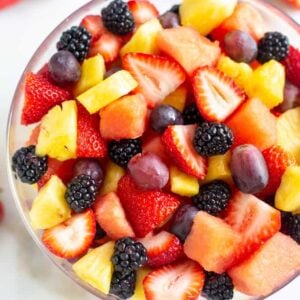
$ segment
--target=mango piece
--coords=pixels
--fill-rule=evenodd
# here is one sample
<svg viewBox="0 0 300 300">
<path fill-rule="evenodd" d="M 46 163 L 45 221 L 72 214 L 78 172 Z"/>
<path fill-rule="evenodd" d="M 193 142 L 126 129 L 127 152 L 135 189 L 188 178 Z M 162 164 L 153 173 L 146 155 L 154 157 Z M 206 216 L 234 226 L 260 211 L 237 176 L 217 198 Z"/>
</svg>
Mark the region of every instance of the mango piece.
<svg viewBox="0 0 300 300">
<path fill-rule="evenodd" d="M 146 298 L 143 285 L 143 281 L 146 276 L 151 272 L 151 269 L 147 268 L 142 268 L 137 271 L 137 277 L 135 290 L 133 296 L 129 299 L 132 300 L 146 300 Z"/>
<path fill-rule="evenodd" d="M 127 94 L 131 91 L 136 88 L 138 84 L 131 75 L 130 73 L 124 70 L 122 70 L 117 72 L 112 75 L 88 90 L 77 97 L 77 99 L 89 112 L 91 114 L 98 112 L 102 108 L 106 106 L 114 101 Z"/>
<path fill-rule="evenodd" d="M 176 194 L 189 197 L 196 195 L 199 193 L 199 183 L 197 178 L 186 174 L 175 167 L 171 167 L 170 170 L 170 177 L 171 191 Z"/>
<path fill-rule="evenodd" d="M 187 97 L 187 89 L 185 85 L 182 85 L 178 88 L 172 93 L 167 96 L 162 103 L 163 104 L 169 105 L 175 108 L 181 112 L 183 112 L 185 105 Z"/>
</svg>

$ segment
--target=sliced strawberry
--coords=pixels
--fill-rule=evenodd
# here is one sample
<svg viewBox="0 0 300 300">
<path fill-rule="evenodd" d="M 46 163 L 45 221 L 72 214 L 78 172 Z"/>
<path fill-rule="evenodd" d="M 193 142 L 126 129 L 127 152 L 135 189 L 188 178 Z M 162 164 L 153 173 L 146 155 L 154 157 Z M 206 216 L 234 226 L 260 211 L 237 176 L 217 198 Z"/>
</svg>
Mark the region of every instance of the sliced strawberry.
<svg viewBox="0 0 300 300">
<path fill-rule="evenodd" d="M 169 58 L 147 54 L 139 53 L 129 53 L 124 55 L 122 59 L 123 67 L 130 72 L 139 84 L 139 85 L 136 91 L 144 95 L 148 103 L 148 107 L 152 108 L 164 100 L 168 95 L 176 90 L 186 79 L 186 75 L 178 63 Z"/>
<path fill-rule="evenodd" d="M 1 0 L 0 3 L 0 9 L 3 9 L 9 6 L 17 3 L 18 2 L 20 1 L 18 0 Z"/>
<path fill-rule="evenodd" d="M 230 116 L 246 98 L 244 93 L 235 83 L 232 79 L 220 71 L 212 67 L 203 67 L 196 70 L 192 79 L 193 88 L 197 106 L 200 111 L 202 116 L 208 121 L 222 122 Z"/>
<path fill-rule="evenodd" d="M 239 248 L 239 252 L 237 256 L 236 262 L 240 261 L 247 258 L 261 246 L 265 242 L 277 232 L 278 232 L 281 226 L 281 219 L 280 212 L 254 196 L 249 194 L 244 194 L 240 192 L 236 192 L 230 202 L 225 216 L 225 221 L 241 234 L 242 238 L 242 242 Z"/>
<path fill-rule="evenodd" d="M 188 174 L 196 177 L 203 180 L 206 175 L 207 171 L 207 160 L 198 154 L 195 150 L 193 146 L 193 140 L 196 127 L 195 125 L 174 125 L 167 128 L 162 136 L 162 141 L 165 147 L 166 151 L 169 155 L 175 162 L 178 167 Z"/>
<path fill-rule="evenodd" d="M 45 230 L 42 236 L 42 241 L 47 248 L 54 254 L 60 257 L 69 259 L 78 257 L 84 254 L 88 250 L 92 243 L 95 236 L 96 230 L 96 223 L 94 214 L 92 210 L 88 209 L 86 212 L 72 216 L 69 220 L 52 228 Z"/>
<path fill-rule="evenodd" d="M 285 67 L 286 72 L 286 76 L 289 81 L 295 85 L 300 88 L 300 50 L 290 45 L 289 49 L 289 53 L 288 55 L 282 62 Z"/>
<path fill-rule="evenodd" d="M 154 5 L 148 1 L 138 0 L 132 0 L 128 2 L 129 11 L 130 10 L 133 16 L 134 20 L 136 24 L 142 24 L 150 20 L 159 16 L 159 12 L 158 11 Z"/>
<path fill-rule="evenodd" d="M 151 267 L 155 268 L 163 266 L 174 262 L 183 256 L 183 247 L 179 239 L 174 235 L 165 231 L 162 231 L 158 234 L 153 236 L 152 234 L 147 235 L 145 238 L 138 240 L 143 244 L 147 250 L 148 264 Z"/>
<path fill-rule="evenodd" d="M 100 123 L 100 118 L 98 114 L 90 115 L 82 105 L 78 104 L 78 113 L 77 136 L 77 157 L 88 157 L 101 158 L 107 155 L 107 147 L 106 143 L 102 137 L 100 133 L 99 125 Z"/>
<path fill-rule="evenodd" d="M 205 275 L 203 270 L 200 265 L 190 260 L 188 260 L 181 263 L 165 266 L 153 271 L 146 276 L 143 282 L 145 294 L 147 300 L 197 300 L 201 293 L 204 283 L 204 279 Z"/>
<path fill-rule="evenodd" d="M 80 24 L 80 26 L 85 27 L 90 34 L 91 34 L 92 38 L 91 42 L 93 43 L 94 42 L 99 39 L 101 35 L 105 32 L 105 28 L 101 17 L 100 15 L 87 15 L 87 16 L 83 18 Z"/>
<path fill-rule="evenodd" d="M 120 179 L 118 184 L 117 193 L 125 210 L 126 215 L 137 236 L 141 238 L 146 236 L 150 232 L 156 228 L 160 227 L 168 221 L 179 205 L 180 203 L 179 199 L 174 195 L 162 192 L 157 190 L 145 191 L 138 189 L 130 176 L 126 175 Z"/>
<path fill-rule="evenodd" d="M 63 101 L 71 98 L 71 94 L 66 90 L 53 84 L 43 75 L 28 73 L 25 80 L 25 99 L 21 119 L 21 123 L 24 125 L 28 125 L 40 121 L 43 116 L 54 106 L 63 102 Z"/>
<path fill-rule="evenodd" d="M 107 32 L 105 32 L 102 36 L 91 45 L 88 55 L 90 57 L 92 57 L 98 54 L 102 55 L 106 63 L 110 63 L 114 61 L 119 57 L 119 53 L 121 48 L 123 44 L 123 39 L 111 33 Z"/>
</svg>

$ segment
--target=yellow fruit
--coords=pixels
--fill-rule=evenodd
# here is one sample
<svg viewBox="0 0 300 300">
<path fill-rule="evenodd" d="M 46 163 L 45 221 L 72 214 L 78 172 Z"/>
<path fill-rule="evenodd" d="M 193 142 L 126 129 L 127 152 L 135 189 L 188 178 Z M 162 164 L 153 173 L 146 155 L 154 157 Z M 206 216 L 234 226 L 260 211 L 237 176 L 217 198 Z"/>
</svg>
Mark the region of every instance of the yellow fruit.
<svg viewBox="0 0 300 300">
<path fill-rule="evenodd" d="M 149 54 L 158 54 L 159 50 L 157 46 L 156 40 L 158 32 L 159 32 L 163 29 L 158 19 L 152 19 L 141 25 L 128 42 L 128 43 L 124 45 L 120 52 L 122 56 L 128 53 L 133 52 L 137 52 Z"/>
<path fill-rule="evenodd" d="M 183 196 L 185 196 L 190 197 L 198 194 L 199 190 L 199 183 L 197 178 L 186 174 L 182 172 L 175 167 L 171 167 L 170 170 L 170 177 L 171 191 L 176 194 Z"/>
<path fill-rule="evenodd" d="M 224 55 L 222 55 L 219 60 L 218 63 L 217 68 L 225 74 L 233 79 L 238 86 L 246 91 L 249 89 L 251 82 L 251 78 L 253 71 L 251 67 L 248 64 L 244 63 L 238 63 L 234 61 L 228 57 Z"/>
<path fill-rule="evenodd" d="M 300 166 L 289 166 L 286 170 L 282 178 L 281 183 L 276 193 L 275 200 L 275 207 L 283 211 L 292 212 L 300 210 L 300 188 L 299 190 L 300 182 Z"/>
<path fill-rule="evenodd" d="M 205 36 L 218 26 L 228 17 L 232 14 L 234 10 L 238 0 L 183 0 L 183 1 L 180 7 L 180 12 L 181 22 L 183 26 L 189 26 L 193 27 L 198 30 L 201 34 Z"/>
<path fill-rule="evenodd" d="M 77 144 L 77 106 L 76 101 L 70 100 L 62 103 L 62 105 L 57 105 L 50 110 L 43 118 L 41 122 L 40 132 L 38 137 L 38 141 L 36 147 L 36 153 L 41 156 L 47 155 L 58 160 L 62 161 L 74 158 L 76 158 Z"/>
<path fill-rule="evenodd" d="M 102 108 L 121 97 L 127 94 L 131 91 L 136 88 L 138 84 L 131 75 L 130 73 L 124 70 L 122 70 L 115 73 L 106 79 L 77 97 L 77 99 L 89 112 L 91 114 L 98 112 Z"/>
<path fill-rule="evenodd" d="M 250 90 L 247 90 L 248 96 L 254 98 L 258 98 L 270 109 L 275 107 L 280 104 L 283 100 L 284 95 L 285 77 L 285 71 L 284 66 L 275 60 L 272 60 L 258 67 L 253 73 Z"/>
<path fill-rule="evenodd" d="M 99 193 L 100 195 L 104 195 L 110 193 L 110 192 L 114 192 L 117 190 L 117 186 L 119 181 L 125 174 L 125 173 L 124 169 L 110 161 L 107 166 L 106 168 L 105 177 L 101 188 Z"/>
<path fill-rule="evenodd" d="M 277 120 L 277 144 L 281 146 L 285 150 L 293 155 L 297 163 L 300 164 L 300 108 L 295 108 L 290 110 L 289 110 L 282 114 Z"/>
<path fill-rule="evenodd" d="M 176 89 L 173 93 L 169 94 L 164 100 L 162 104 L 164 104 L 172 106 L 182 112 L 184 109 L 186 101 L 187 95 L 187 89 L 185 85 L 181 85 L 180 87 Z"/>
<path fill-rule="evenodd" d="M 132 300 L 146 300 L 146 298 L 143 285 L 143 281 L 146 276 L 151 272 L 151 270 L 147 268 L 142 268 L 137 271 L 137 277 L 135 290 L 133 296 L 129 299 Z"/>
<path fill-rule="evenodd" d="M 114 242 L 109 242 L 99 247 L 94 249 L 89 252 L 75 263 L 72 267 L 74 271 L 79 278 L 93 286 L 93 287 L 106 294 L 109 294 L 110 284 L 113 272 L 113 265 L 111 259 L 114 249 Z"/>
<path fill-rule="evenodd" d="M 208 172 L 203 183 L 207 183 L 216 180 L 220 180 L 224 181 L 228 183 L 232 183 L 232 177 L 229 165 L 230 161 L 230 156 L 231 158 L 230 152 L 225 153 L 227 154 L 209 157 L 208 162 Z"/>
<path fill-rule="evenodd" d="M 81 70 L 81 75 L 80 79 L 76 84 L 74 90 L 74 95 L 76 96 L 84 92 L 102 81 L 105 73 L 105 63 L 103 58 L 99 53 L 95 56 L 87 59 L 82 63 Z"/>
<path fill-rule="evenodd" d="M 36 229 L 47 229 L 55 226 L 65 221 L 71 217 L 71 211 L 64 197 L 66 189 L 65 185 L 63 183 L 57 176 L 53 175 L 50 179 L 39 191 L 37 196 L 34 200 L 29 215 L 32 226 Z"/>
</svg>

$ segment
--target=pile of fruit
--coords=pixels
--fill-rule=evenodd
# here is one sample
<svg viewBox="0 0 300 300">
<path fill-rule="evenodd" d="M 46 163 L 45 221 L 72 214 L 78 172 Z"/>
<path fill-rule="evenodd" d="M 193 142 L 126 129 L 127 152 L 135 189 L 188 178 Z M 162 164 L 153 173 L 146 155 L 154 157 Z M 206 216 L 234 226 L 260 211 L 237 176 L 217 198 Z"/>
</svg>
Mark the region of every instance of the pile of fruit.
<svg viewBox="0 0 300 300">
<path fill-rule="evenodd" d="M 14 153 L 11 167 L 23 183 L 37 184 L 38 192 L 29 214 L 32 226 L 40 230 L 43 243 L 56 256 L 73 261 L 74 274 L 104 294 L 112 293 L 122 299 L 146 300 L 197 299 L 201 293 L 208 299 L 224 300 L 233 298 L 234 289 L 251 296 L 267 296 L 300 272 L 300 91 L 300 51 L 292 45 L 282 32 L 267 32 L 263 17 L 255 8 L 245 2 L 213 0 L 186 0 L 162 14 L 148 0 L 113 0 L 97 15 L 84 16 L 80 25 L 63 32 L 57 44 L 57 51 L 37 74 L 27 73 L 24 85 L 24 102 L 21 123 L 26 126 L 36 124 L 26 145 Z"/>
</svg>

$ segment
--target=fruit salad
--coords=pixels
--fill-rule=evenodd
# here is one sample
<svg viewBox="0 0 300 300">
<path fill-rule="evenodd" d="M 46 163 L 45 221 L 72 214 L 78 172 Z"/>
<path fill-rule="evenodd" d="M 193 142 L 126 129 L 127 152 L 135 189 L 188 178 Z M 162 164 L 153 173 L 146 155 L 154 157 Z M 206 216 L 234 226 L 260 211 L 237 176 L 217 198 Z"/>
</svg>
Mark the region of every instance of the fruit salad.
<svg viewBox="0 0 300 300">
<path fill-rule="evenodd" d="M 12 170 L 20 181 L 36 188 L 36 196 L 30 203 L 29 217 L 32 227 L 40 232 L 42 243 L 55 257 L 71 262 L 74 275 L 103 295 L 111 294 L 120 299 L 145 300 L 194 300 L 201 296 L 213 300 L 232 300 L 236 291 L 258 298 L 268 296 L 300 273 L 300 51 L 283 32 L 269 30 L 260 12 L 248 2 L 212 0 L 184 0 L 161 14 L 152 2 L 144 0 L 114 0 L 105 4 L 98 14 L 84 16 L 82 20 L 62 33 L 56 45 L 57 50 L 37 73 L 27 72 L 23 86 L 24 100 L 20 123 L 33 130 L 27 141 L 11 158 Z"/>
</svg>

